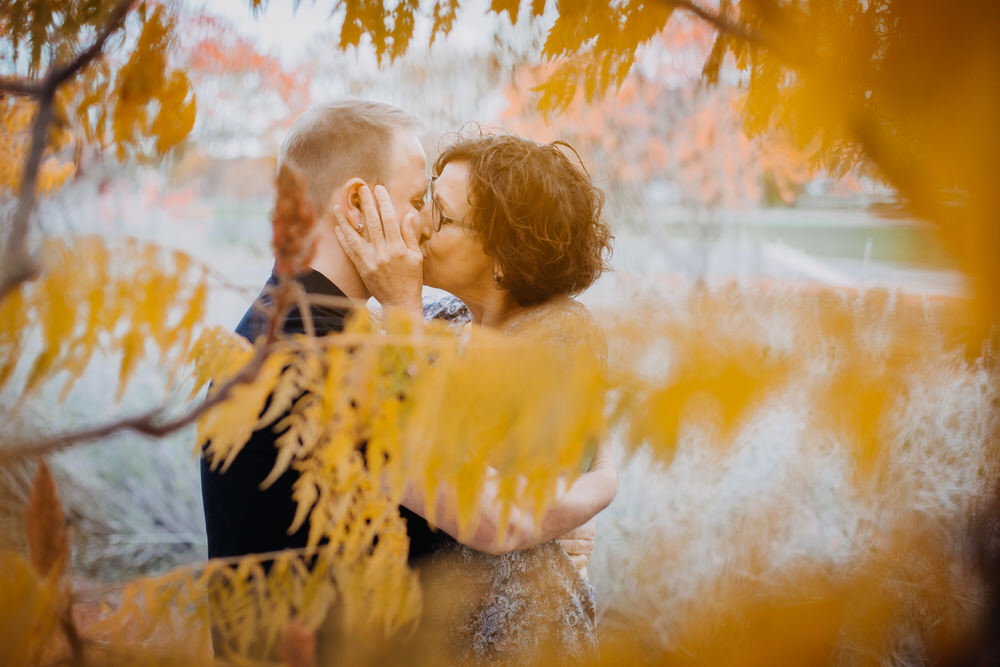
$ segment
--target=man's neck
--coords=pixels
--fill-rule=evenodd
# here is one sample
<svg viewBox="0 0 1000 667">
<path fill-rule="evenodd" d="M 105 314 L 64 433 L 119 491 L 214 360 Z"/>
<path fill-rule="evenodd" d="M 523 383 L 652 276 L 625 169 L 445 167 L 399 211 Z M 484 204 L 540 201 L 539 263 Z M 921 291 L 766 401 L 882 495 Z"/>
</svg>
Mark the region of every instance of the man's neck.
<svg viewBox="0 0 1000 667">
<path fill-rule="evenodd" d="M 364 301 L 368 299 L 370 294 L 361 279 L 359 274 L 335 238 L 321 236 L 317 240 L 317 246 L 315 254 L 310 264 L 311 268 L 322 274 L 342 291 L 348 298 Z"/>
</svg>

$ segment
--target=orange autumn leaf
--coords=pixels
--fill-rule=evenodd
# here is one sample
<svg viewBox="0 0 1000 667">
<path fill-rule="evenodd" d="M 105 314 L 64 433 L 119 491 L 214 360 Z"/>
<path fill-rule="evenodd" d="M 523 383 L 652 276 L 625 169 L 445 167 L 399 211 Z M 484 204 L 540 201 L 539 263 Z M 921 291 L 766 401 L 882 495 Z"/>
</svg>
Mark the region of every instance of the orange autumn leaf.
<svg viewBox="0 0 1000 667">
<path fill-rule="evenodd" d="M 40 461 L 26 511 L 26 530 L 32 563 L 39 573 L 46 574 L 56 567 L 60 573 L 69 560 L 69 545 L 66 533 L 63 511 L 56 491 L 55 484 L 48 467 L 44 461 Z"/>
</svg>

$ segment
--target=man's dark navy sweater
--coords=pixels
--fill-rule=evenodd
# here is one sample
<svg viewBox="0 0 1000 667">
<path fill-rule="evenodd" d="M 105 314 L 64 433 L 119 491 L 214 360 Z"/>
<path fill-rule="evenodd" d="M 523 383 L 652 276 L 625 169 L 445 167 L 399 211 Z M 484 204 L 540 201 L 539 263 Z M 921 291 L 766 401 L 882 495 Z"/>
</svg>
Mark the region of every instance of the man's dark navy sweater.
<svg viewBox="0 0 1000 667">
<path fill-rule="evenodd" d="M 306 547 L 309 526 L 308 521 L 293 534 L 287 534 L 297 509 L 291 491 L 299 473 L 290 468 L 265 490 L 259 485 L 270 473 L 276 460 L 276 441 L 281 433 L 273 431 L 273 425 L 285 417 L 281 415 L 271 424 L 255 432 L 225 473 L 212 470 L 206 457 L 201 459 L 201 484 L 210 559 Z M 426 520 L 400 506 L 401 516 L 406 520 L 410 543 L 410 564 L 433 551 L 442 540 L 451 540 L 446 534 L 431 531 Z M 235 331 L 251 342 L 266 332 L 267 318 L 258 305 L 268 301 L 268 294 L 279 282 L 272 274 L 257 301 L 248 309 Z M 342 332 L 348 309 L 311 305 L 310 309 L 316 336 L 322 336 Z M 321 273 L 312 270 L 296 278 L 308 294 L 344 297 L 344 293 Z M 298 308 L 293 308 L 284 322 L 283 331 L 288 334 L 305 334 L 304 320 Z"/>
</svg>

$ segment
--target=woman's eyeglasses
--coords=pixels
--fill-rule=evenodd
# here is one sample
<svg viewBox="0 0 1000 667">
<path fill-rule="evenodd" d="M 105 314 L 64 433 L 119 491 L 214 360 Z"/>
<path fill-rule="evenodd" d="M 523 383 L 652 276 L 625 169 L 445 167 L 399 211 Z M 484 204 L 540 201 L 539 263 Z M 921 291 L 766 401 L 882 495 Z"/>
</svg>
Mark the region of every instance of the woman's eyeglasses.
<svg viewBox="0 0 1000 667">
<path fill-rule="evenodd" d="M 434 185 L 437 177 L 429 179 L 429 187 L 428 194 L 432 207 L 432 218 L 433 228 L 435 232 L 439 232 L 443 225 L 449 224 L 468 229 L 472 226 L 460 220 L 449 217 L 444 214 L 439 201 L 434 193 Z"/>
</svg>

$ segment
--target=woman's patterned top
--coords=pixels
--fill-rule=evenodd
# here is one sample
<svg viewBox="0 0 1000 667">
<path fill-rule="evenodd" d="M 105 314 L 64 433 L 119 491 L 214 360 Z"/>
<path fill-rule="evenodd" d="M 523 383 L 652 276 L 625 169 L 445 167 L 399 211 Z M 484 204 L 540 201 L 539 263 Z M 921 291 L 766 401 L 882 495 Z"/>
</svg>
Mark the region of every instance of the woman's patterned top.
<svg viewBox="0 0 1000 667">
<path fill-rule="evenodd" d="M 483 553 L 452 541 L 432 556 L 425 574 L 425 626 L 431 635 L 445 634 L 451 660 L 460 664 L 499 665 L 573 664 L 587 662 L 595 657 L 597 648 L 594 589 L 573 565 L 560 545 L 552 541 L 530 548 L 497 556 Z M 507 322 L 503 333 L 513 336 L 531 336 L 553 343 L 554 348 L 568 354 L 579 345 L 587 345 L 603 358 L 606 348 L 604 338 L 588 310 L 576 301 L 560 298 L 526 310 Z"/>
</svg>

